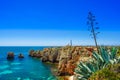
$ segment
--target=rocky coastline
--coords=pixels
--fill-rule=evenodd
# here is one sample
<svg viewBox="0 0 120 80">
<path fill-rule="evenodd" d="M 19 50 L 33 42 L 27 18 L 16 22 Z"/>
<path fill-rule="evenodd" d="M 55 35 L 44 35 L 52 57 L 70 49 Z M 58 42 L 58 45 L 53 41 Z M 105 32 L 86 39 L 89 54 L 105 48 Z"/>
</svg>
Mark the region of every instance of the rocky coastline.
<svg viewBox="0 0 120 80">
<path fill-rule="evenodd" d="M 46 63 L 47 62 L 54 64 L 57 64 L 57 71 L 55 73 L 56 76 L 71 76 L 71 77 L 63 79 L 64 80 L 70 80 L 72 77 L 72 79 L 75 78 L 76 74 L 74 71 L 79 61 L 86 61 L 90 58 L 91 58 L 93 50 L 95 51 L 96 49 L 95 47 L 77 46 L 64 46 L 66 47 L 61 47 L 49 48 L 45 48 L 41 51 L 42 50 L 30 50 L 29 52 L 29 56 L 31 57 L 40 58 L 42 62 Z"/>
</svg>

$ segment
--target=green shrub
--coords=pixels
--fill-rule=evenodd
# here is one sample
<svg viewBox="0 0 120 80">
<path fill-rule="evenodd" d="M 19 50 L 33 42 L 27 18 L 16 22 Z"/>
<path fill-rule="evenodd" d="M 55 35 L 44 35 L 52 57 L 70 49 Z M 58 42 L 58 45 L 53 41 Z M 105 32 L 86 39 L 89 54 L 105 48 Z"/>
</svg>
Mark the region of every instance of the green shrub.
<svg viewBox="0 0 120 80">
<path fill-rule="evenodd" d="M 120 57 L 120 47 L 117 52 L 117 57 Z"/>
<path fill-rule="evenodd" d="M 90 80 L 120 80 L 120 64 L 117 64 L 113 65 L 109 65 L 108 67 L 98 71 L 93 74 L 92 75 L 89 79 Z"/>
</svg>

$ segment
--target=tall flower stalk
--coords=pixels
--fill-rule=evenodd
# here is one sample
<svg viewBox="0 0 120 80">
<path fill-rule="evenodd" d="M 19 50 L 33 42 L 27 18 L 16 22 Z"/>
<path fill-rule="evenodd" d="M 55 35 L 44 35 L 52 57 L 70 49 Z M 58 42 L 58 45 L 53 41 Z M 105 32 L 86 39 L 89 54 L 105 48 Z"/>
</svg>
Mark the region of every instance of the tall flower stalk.
<svg viewBox="0 0 120 80">
<path fill-rule="evenodd" d="M 98 52 L 99 52 L 98 47 L 97 39 L 95 38 L 97 38 L 97 34 L 101 32 L 96 31 L 100 28 L 95 26 L 99 23 L 97 22 L 96 21 L 95 16 L 90 12 L 89 11 L 88 16 L 87 19 L 88 17 L 87 25 L 89 26 L 88 29 L 91 33 L 90 35 L 92 36 L 95 42 L 96 47 Z"/>
</svg>

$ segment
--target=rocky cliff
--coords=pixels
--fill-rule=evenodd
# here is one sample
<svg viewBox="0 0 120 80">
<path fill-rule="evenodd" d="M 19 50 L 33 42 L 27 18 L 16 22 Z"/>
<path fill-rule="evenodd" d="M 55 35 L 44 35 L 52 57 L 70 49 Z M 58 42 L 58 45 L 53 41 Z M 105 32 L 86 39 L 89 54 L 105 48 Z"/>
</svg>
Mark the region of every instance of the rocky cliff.
<svg viewBox="0 0 120 80">
<path fill-rule="evenodd" d="M 85 57 L 89 57 L 93 55 L 91 54 L 94 48 L 88 47 L 72 46 L 74 47 L 70 46 L 66 46 L 64 47 L 49 48 L 45 48 L 45 49 L 41 51 L 40 50 L 34 51 L 36 50 L 30 50 L 29 55 L 29 56 L 39 58 L 41 58 L 42 62 L 45 62 L 58 63 L 58 70 L 56 74 L 57 75 L 61 76 L 68 75 L 72 75 L 74 74 L 74 70 L 77 64 L 77 62 L 81 60 L 80 58 L 84 56 Z"/>
</svg>

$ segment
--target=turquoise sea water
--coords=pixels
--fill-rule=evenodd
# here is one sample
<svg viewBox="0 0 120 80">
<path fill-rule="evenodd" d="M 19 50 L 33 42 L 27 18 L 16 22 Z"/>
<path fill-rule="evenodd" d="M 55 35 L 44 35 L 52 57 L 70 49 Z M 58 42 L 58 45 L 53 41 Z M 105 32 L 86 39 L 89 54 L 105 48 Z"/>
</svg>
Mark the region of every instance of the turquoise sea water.
<svg viewBox="0 0 120 80">
<path fill-rule="evenodd" d="M 38 59 L 29 57 L 28 54 L 29 50 L 33 49 L 36 50 L 41 50 L 46 47 L 0 47 L 0 80 L 56 80 L 55 76 L 53 76 L 50 69 L 50 65 L 45 64 L 43 63 Z M 15 59 L 11 61 L 6 59 L 8 51 L 9 52 L 14 52 L 15 56 Z M 18 54 L 21 53 L 23 54 L 25 58 L 21 59 L 18 58 Z"/>
</svg>

